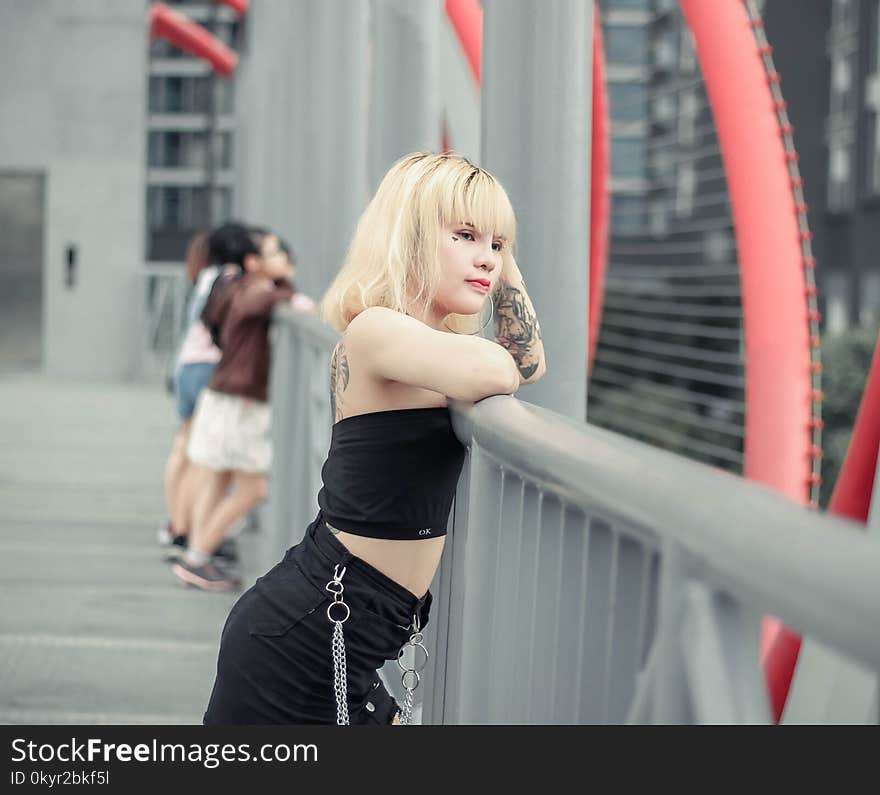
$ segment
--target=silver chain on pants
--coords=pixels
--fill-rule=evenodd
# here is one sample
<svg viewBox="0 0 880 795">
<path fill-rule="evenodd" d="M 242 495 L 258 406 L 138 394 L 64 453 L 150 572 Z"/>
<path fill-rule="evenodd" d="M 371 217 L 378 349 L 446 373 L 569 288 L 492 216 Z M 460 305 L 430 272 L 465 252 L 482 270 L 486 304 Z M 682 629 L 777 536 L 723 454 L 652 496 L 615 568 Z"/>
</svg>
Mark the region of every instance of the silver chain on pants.
<svg viewBox="0 0 880 795">
<path fill-rule="evenodd" d="M 333 594 L 333 601 L 328 605 L 326 613 L 329 621 L 334 625 L 331 647 L 334 670 L 334 692 L 337 708 L 337 725 L 350 725 L 350 720 L 347 701 L 347 667 L 343 625 L 350 615 L 350 609 L 343 599 L 344 587 L 341 581 L 347 569 L 336 564 L 333 577 L 325 586 L 326 590 Z M 424 670 L 429 658 L 429 654 L 423 642 L 424 638 L 420 630 L 420 621 L 418 615 L 414 613 L 411 627 L 414 632 L 398 653 L 397 663 L 403 673 L 401 679 L 406 694 L 400 717 L 400 725 L 411 725 L 414 702 L 414 692 L 420 683 L 420 672 Z M 413 666 L 404 664 L 403 659 L 408 649 L 413 651 Z"/>
<path fill-rule="evenodd" d="M 331 649 L 334 667 L 334 691 L 337 707 L 337 725 L 350 725 L 347 701 L 347 671 L 345 645 L 342 625 L 349 618 L 350 610 L 348 606 L 343 600 L 344 587 L 341 582 L 346 570 L 337 564 L 334 570 L 333 579 L 325 585 L 325 589 L 333 594 L 333 600 L 327 609 L 327 617 L 334 625 Z M 337 607 L 337 618 L 333 618 L 332 610 Z"/>
<path fill-rule="evenodd" d="M 412 626 L 413 632 L 409 639 L 399 652 L 397 662 L 402 672 L 401 680 L 405 691 L 404 703 L 400 720 L 400 725 L 410 725 L 411 723 L 415 689 L 420 685 L 420 673 L 427 664 L 429 654 L 423 642 L 423 636 L 420 630 L 419 616 L 414 614 Z M 412 668 L 404 664 L 403 658 L 408 648 L 412 649 L 413 655 Z M 424 656 L 420 660 L 419 649 Z"/>
</svg>

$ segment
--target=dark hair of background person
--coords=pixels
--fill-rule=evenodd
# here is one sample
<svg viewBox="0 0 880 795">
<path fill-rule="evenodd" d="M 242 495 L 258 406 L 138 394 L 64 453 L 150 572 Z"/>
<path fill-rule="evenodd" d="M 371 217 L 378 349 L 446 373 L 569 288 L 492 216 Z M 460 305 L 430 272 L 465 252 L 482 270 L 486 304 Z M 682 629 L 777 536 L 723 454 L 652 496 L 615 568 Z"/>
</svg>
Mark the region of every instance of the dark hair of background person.
<svg viewBox="0 0 880 795">
<path fill-rule="evenodd" d="M 189 279 L 191 283 L 195 284 L 201 271 L 209 264 L 209 233 L 202 231 L 192 237 L 187 246 L 185 257 L 186 271 Z"/>
<path fill-rule="evenodd" d="M 260 256 L 259 243 L 262 234 L 239 223 L 231 222 L 222 225 L 211 232 L 209 239 L 209 263 L 220 265 L 229 264 L 235 264 L 243 269 L 245 257 L 249 255 Z"/>
</svg>

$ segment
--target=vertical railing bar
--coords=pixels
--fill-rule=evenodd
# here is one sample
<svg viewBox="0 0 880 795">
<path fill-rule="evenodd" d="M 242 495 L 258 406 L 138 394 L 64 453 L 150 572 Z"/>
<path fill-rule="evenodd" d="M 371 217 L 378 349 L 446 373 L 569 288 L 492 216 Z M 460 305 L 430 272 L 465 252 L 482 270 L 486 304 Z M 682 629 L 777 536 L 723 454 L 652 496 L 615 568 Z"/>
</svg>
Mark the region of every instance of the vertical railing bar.
<svg viewBox="0 0 880 795">
<path fill-rule="evenodd" d="M 588 584 L 589 560 L 591 535 L 590 528 L 590 517 L 585 513 L 583 517 L 583 526 L 584 538 L 582 554 L 582 573 L 578 603 L 580 611 L 578 625 L 579 637 L 577 658 L 575 696 L 573 703 L 573 723 L 577 723 L 580 716 L 580 708 L 582 693 L 585 642 L 587 632 L 586 621 L 587 594 Z"/>
<path fill-rule="evenodd" d="M 602 709 L 603 723 L 608 723 L 608 716 L 610 692 L 610 679 L 612 666 L 615 617 L 617 602 L 617 587 L 620 541 L 620 534 L 613 525 L 609 525 L 609 532 L 612 539 L 609 584 L 608 621 L 605 636 L 605 655 L 603 675 Z"/>
<path fill-rule="evenodd" d="M 158 282 L 158 287 L 155 293 L 155 305 L 158 306 L 158 310 L 154 311 L 151 316 L 151 326 L 149 334 L 150 346 L 155 351 L 158 347 L 158 330 L 161 324 L 161 317 L 166 300 L 166 296 L 168 289 L 168 284 L 167 280 L 157 276 Z"/>
<path fill-rule="evenodd" d="M 514 650 L 513 671 L 515 682 L 525 688 L 527 672 L 525 667 L 527 658 L 524 649 L 530 646 L 530 639 L 526 635 L 524 624 L 521 618 L 524 614 L 524 608 L 520 604 L 522 591 L 520 590 L 514 598 L 517 619 L 511 641 Z M 523 560 L 523 552 L 526 542 L 526 533 L 530 531 L 525 522 L 526 503 L 525 498 L 527 489 L 533 485 L 521 477 L 520 512 L 516 536 L 516 567 L 517 583 L 523 583 L 525 579 L 522 574 Z M 507 718 L 509 723 L 515 722 L 517 707 L 522 710 L 522 704 L 518 704 L 511 700 L 507 701 Z M 537 507 L 535 517 L 537 517 Z"/>
<path fill-rule="evenodd" d="M 648 580 L 653 553 L 653 548 L 642 546 L 643 553 L 641 579 L 641 585 L 637 626 L 636 662 L 635 669 L 637 673 L 642 670 L 642 662 L 645 658 L 646 645 L 647 641 L 645 637 L 647 616 L 649 589 L 650 584 Z"/>
<path fill-rule="evenodd" d="M 521 476 L 518 476 L 520 486 L 519 491 L 519 495 L 517 516 L 517 532 L 512 540 L 515 545 L 513 566 L 515 571 L 519 571 L 522 555 L 522 545 L 524 510 L 525 482 Z M 505 716 L 508 722 L 512 722 L 513 709 L 514 703 L 513 699 L 506 699 L 507 711 L 507 715 Z M 516 648 L 514 645 L 514 654 L 516 654 Z M 513 643 L 516 637 L 514 634 Z"/>
<path fill-rule="evenodd" d="M 501 615 L 502 611 L 511 610 L 512 601 L 509 593 L 505 605 L 500 564 L 502 544 L 514 545 L 514 553 L 511 568 L 518 573 L 521 554 L 521 538 L 523 519 L 523 505 L 524 481 L 518 474 L 502 469 L 502 487 L 498 506 L 499 530 L 496 548 L 496 559 L 498 563 L 493 600 L 494 615 Z M 505 501 L 504 494 L 512 478 L 516 478 L 519 485 L 518 507 L 516 521 L 519 529 L 513 538 L 510 533 L 505 533 L 501 523 L 503 518 Z M 495 670 L 498 662 L 498 654 L 509 645 L 504 642 L 502 634 L 505 624 L 504 620 L 494 622 L 491 652 L 490 670 Z M 510 698 L 503 698 L 501 702 L 503 706 L 498 716 L 500 722 L 510 722 L 513 702 Z M 499 678 L 491 677 L 490 682 L 494 688 L 496 680 L 501 683 Z M 490 703 L 492 703 L 494 691 L 490 695 Z"/>
<path fill-rule="evenodd" d="M 501 551 L 503 531 L 501 525 L 503 517 L 504 494 L 508 481 L 508 476 L 503 467 L 499 466 L 498 471 L 500 482 L 497 497 L 497 526 L 494 561 L 495 565 L 495 578 L 490 616 L 499 616 L 499 605 L 502 600 L 501 586 L 502 578 L 500 569 Z M 494 621 L 491 625 L 492 640 L 490 644 L 489 667 L 490 672 L 496 670 L 499 641 L 498 637 L 503 621 Z M 495 691 L 500 683 L 500 678 L 490 676 L 487 683 L 488 693 L 488 702 L 490 706 L 494 703 Z"/>
<path fill-rule="evenodd" d="M 552 707 L 551 716 L 555 711 L 555 701 L 552 697 L 556 690 L 558 664 L 559 640 L 563 599 L 562 588 L 563 581 L 564 539 L 566 508 L 565 503 L 560 503 L 560 509 L 558 553 L 556 564 L 556 598 L 555 603 L 556 607 L 553 618 L 554 623 L 552 636 L 553 642 L 553 647 L 556 651 L 553 657 L 553 661 L 549 668 L 549 685 L 547 689 L 549 699 Z"/>
<path fill-rule="evenodd" d="M 531 719 L 532 711 L 532 693 L 531 684 L 534 667 L 535 646 L 534 639 L 536 630 L 537 610 L 537 594 L 541 539 L 541 529 L 544 495 L 543 489 L 538 489 L 538 503 L 536 513 L 536 548 L 532 581 L 531 613 L 528 624 L 530 631 L 527 639 L 528 655 L 528 665 L 523 685 L 525 691 L 526 715 Z"/>
</svg>

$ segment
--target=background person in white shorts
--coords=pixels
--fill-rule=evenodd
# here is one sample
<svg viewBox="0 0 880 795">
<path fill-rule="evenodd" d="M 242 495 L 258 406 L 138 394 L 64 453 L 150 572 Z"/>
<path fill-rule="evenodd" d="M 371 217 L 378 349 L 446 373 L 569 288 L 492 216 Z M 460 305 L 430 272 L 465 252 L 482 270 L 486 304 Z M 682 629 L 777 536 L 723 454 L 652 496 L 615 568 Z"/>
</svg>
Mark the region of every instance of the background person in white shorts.
<svg viewBox="0 0 880 795">
<path fill-rule="evenodd" d="M 208 386 L 199 397 L 187 452 L 189 459 L 204 470 L 201 489 L 195 504 L 193 523 L 187 550 L 172 570 L 180 580 L 206 590 L 230 590 L 240 587 L 240 580 L 217 566 L 211 559 L 233 525 L 267 496 L 266 474 L 271 463 L 271 417 L 267 398 L 270 355 L 268 333 L 275 304 L 291 300 L 296 308 L 314 310 L 314 303 L 296 295 L 292 284 L 294 269 L 292 259 L 281 249 L 278 237 L 262 229 L 244 230 L 253 246 L 243 257 L 243 273 L 225 272 L 217 279 L 201 317 L 218 343 L 223 355 Z M 231 475 L 235 490 L 226 494 L 226 485 Z"/>
</svg>

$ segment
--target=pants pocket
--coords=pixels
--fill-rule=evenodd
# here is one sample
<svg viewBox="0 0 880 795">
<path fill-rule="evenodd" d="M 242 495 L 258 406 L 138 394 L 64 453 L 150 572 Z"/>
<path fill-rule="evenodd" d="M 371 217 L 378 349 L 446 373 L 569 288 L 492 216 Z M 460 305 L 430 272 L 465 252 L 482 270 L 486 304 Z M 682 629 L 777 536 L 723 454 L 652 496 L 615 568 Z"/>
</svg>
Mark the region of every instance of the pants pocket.
<svg viewBox="0 0 880 795">
<path fill-rule="evenodd" d="M 259 605 L 258 609 L 253 610 L 248 618 L 248 628 L 251 635 L 280 636 L 285 634 L 307 616 L 313 613 L 326 601 L 329 605 L 330 595 L 322 591 L 309 581 L 298 565 L 292 561 L 286 561 L 273 571 L 274 576 L 263 578 L 254 586 Z"/>
</svg>

